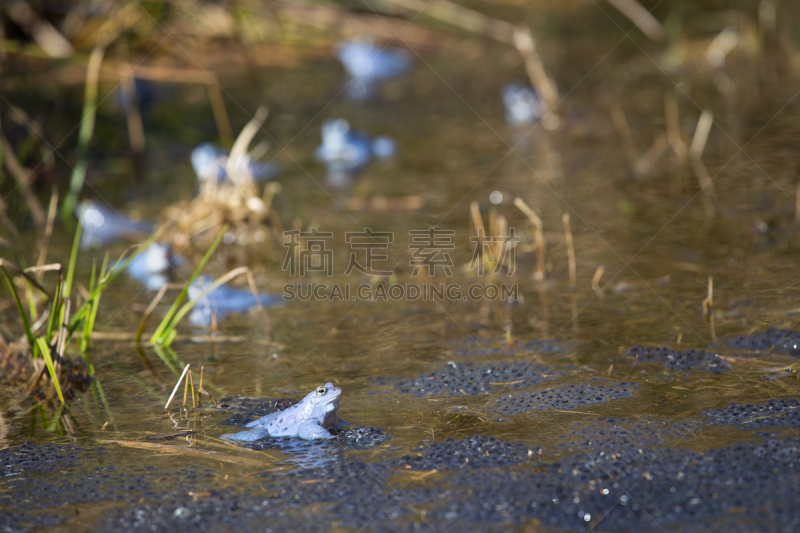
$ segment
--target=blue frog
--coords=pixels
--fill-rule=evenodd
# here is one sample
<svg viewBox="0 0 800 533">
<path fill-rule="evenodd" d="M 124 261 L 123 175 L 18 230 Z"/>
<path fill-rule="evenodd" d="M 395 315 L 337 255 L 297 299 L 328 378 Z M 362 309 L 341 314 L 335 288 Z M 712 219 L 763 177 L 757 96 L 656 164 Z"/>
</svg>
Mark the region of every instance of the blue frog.
<svg viewBox="0 0 800 533">
<path fill-rule="evenodd" d="M 152 243 L 148 248 L 135 257 L 127 266 L 127 271 L 130 276 L 144 284 L 148 290 L 159 290 L 169 281 L 169 270 L 178 267 L 184 263 L 184 259 L 179 255 L 173 254 L 170 244 Z"/>
<path fill-rule="evenodd" d="M 364 39 L 349 41 L 342 41 L 337 44 L 335 51 L 336 55 L 351 78 L 347 88 L 348 96 L 354 99 L 362 99 L 371 97 L 382 83 L 390 79 L 400 76 L 409 71 L 412 64 L 411 55 L 407 50 L 395 47 L 383 49 Z"/>
<path fill-rule="evenodd" d="M 193 301 L 198 300 L 189 315 L 190 323 L 195 326 L 206 327 L 211 324 L 211 316 L 214 312 L 219 318 L 223 318 L 229 314 L 245 312 L 257 306 L 259 302 L 264 306 L 270 306 L 281 302 L 280 298 L 268 295 L 258 294 L 258 301 L 250 290 L 232 288 L 223 284 L 201 298 L 202 293 L 213 284 L 212 280 L 204 276 L 199 276 L 190 286 L 188 290 L 189 298 Z"/>
<path fill-rule="evenodd" d="M 386 160 L 394 156 L 396 149 L 394 141 L 387 136 L 380 136 L 372 139 L 366 134 L 352 129 L 348 121 L 344 119 L 328 119 L 323 123 L 321 132 L 322 144 L 316 148 L 315 155 L 317 160 L 326 164 L 330 181 L 337 185 L 344 183 L 352 176 L 364 168 L 374 158 Z"/>
<path fill-rule="evenodd" d="M 251 422 L 245 426 L 249 431 L 223 435 L 221 438 L 233 442 L 252 442 L 265 437 L 298 437 L 306 440 L 329 439 L 334 438 L 327 428 L 343 423 L 337 414 L 343 390 L 329 382 L 306 395 L 301 402 L 280 412 L 273 413 Z"/>
<path fill-rule="evenodd" d="M 502 91 L 502 98 L 505 109 L 505 115 L 507 123 L 512 126 L 519 126 L 525 124 L 530 124 L 542 118 L 544 111 L 544 105 L 533 87 L 524 85 L 518 82 L 512 82 L 504 87 Z"/>
<path fill-rule="evenodd" d="M 82 230 L 80 245 L 80 249 L 93 248 L 99 248 L 113 241 L 128 237 L 140 237 L 145 234 L 150 234 L 153 228 L 152 224 L 141 221 L 136 222 L 110 208 L 103 207 L 91 201 L 85 200 L 76 207 L 76 214 Z"/>
<path fill-rule="evenodd" d="M 229 157 L 229 152 L 210 143 L 204 143 L 195 148 L 191 155 L 192 165 L 200 181 L 215 180 L 220 183 L 230 179 L 226 167 Z M 249 155 L 245 154 L 236 162 L 236 172 L 242 175 L 248 175 L 257 181 L 269 179 L 276 176 L 279 170 L 277 163 L 260 163 L 253 160 Z"/>
</svg>

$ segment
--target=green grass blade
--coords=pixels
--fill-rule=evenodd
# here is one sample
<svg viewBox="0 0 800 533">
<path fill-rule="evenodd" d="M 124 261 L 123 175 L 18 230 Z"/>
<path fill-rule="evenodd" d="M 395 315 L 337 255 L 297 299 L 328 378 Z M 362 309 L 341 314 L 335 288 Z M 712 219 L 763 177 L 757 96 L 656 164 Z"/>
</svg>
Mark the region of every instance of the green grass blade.
<svg viewBox="0 0 800 533">
<path fill-rule="evenodd" d="M 176 314 L 179 307 L 186 296 L 190 285 L 202 271 L 205 266 L 210 259 L 223 237 L 229 226 L 225 225 L 220 231 L 218 235 L 187 282 L 168 312 L 150 339 L 151 344 L 159 344 L 164 342 L 170 330 L 171 330 L 178 324 L 172 320 Z"/>
<path fill-rule="evenodd" d="M 74 235 L 73 244 L 70 256 L 70 261 L 68 265 L 66 281 L 64 285 L 63 296 L 65 299 L 70 297 L 75 268 L 82 229 L 82 225 L 78 224 Z"/>
<path fill-rule="evenodd" d="M 0 266 L 9 289 L 15 302 L 22 321 L 27 339 L 33 353 L 35 354 L 35 342 L 28 318 L 25 312 L 21 301 L 12 280 L 4 266 Z"/>
<path fill-rule="evenodd" d="M 50 315 L 48 321 L 46 333 L 46 340 L 49 344 L 52 339 L 54 333 L 59 330 L 63 322 L 63 318 L 61 314 L 63 301 L 61 297 L 61 293 L 63 285 L 63 278 L 60 271 L 54 293 L 53 300 L 51 303 Z"/>
<path fill-rule="evenodd" d="M 84 102 L 77 149 L 78 159 L 71 176 L 69 190 L 62 207 L 62 219 L 70 225 L 72 221 L 72 214 L 76 206 L 78 197 L 83 187 L 86 171 L 88 165 L 87 158 L 88 147 L 94 132 L 96 115 L 99 75 L 105 49 L 101 46 L 96 46 L 90 57 L 86 77 Z"/>
<path fill-rule="evenodd" d="M 59 380 L 56 374 L 52 358 L 49 347 L 43 338 L 38 338 L 36 341 L 45 360 L 46 366 L 52 382 L 61 401 L 62 405 L 66 403 L 61 389 Z"/>
</svg>

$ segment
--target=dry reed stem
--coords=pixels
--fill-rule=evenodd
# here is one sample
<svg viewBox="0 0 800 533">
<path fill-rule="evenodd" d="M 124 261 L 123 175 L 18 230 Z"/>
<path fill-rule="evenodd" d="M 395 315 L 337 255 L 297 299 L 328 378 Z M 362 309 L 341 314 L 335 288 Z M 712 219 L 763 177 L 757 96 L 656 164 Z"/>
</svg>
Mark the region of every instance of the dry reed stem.
<svg viewBox="0 0 800 533">
<path fill-rule="evenodd" d="M 189 373 L 189 377 L 188 382 L 190 384 L 193 409 L 196 409 L 197 405 L 195 398 L 195 390 L 193 380 L 193 373 L 190 369 Z"/>
<path fill-rule="evenodd" d="M 617 104 L 613 104 L 610 110 L 612 118 L 622 143 L 622 147 L 628 162 L 630 169 L 637 172 L 638 162 L 640 158 L 637 150 L 626 118 L 622 107 Z"/>
<path fill-rule="evenodd" d="M 494 247 L 492 259 L 494 263 L 498 261 L 502 262 L 503 256 L 503 252 L 508 242 L 508 222 L 504 215 L 498 215 L 496 222 L 496 234 L 492 236 L 500 237 L 502 240 L 493 241 Z M 501 266 L 502 263 L 493 265 L 496 267 Z"/>
<path fill-rule="evenodd" d="M 122 72 L 130 72 L 131 70 L 129 66 L 120 65 L 120 88 L 124 97 L 128 103 L 125 110 L 128 133 L 132 152 L 137 155 L 141 154 L 145 148 L 145 138 L 141 113 L 135 83 L 133 77 L 124 75 Z"/>
<path fill-rule="evenodd" d="M 434 0 L 427 2 L 423 0 L 384 0 L 384 4 L 399 6 L 415 14 L 420 13 L 476 34 L 484 35 L 500 42 L 514 46 L 523 58 L 527 72 L 533 84 L 549 111 L 554 111 L 558 101 L 558 94 L 555 84 L 547 73 L 536 49 L 535 41 L 531 31 L 528 27 L 520 24 L 516 26 L 506 21 L 490 17 L 481 13 L 446 0 Z"/>
<path fill-rule="evenodd" d="M 3 151 L 3 157 L 6 167 L 17 182 L 22 196 L 25 201 L 36 224 L 39 228 L 43 228 L 46 224 L 46 215 L 42 206 L 30 186 L 34 176 L 34 172 L 24 168 L 17 158 L 7 138 L 0 131 L 0 141 Z"/>
<path fill-rule="evenodd" d="M 149 318 L 165 294 L 167 290 L 174 289 L 182 289 L 184 285 L 176 284 L 164 284 L 158 292 L 144 312 L 139 327 L 136 332 L 135 339 L 140 339 L 143 333 Z"/>
<path fill-rule="evenodd" d="M 52 234 L 55 217 L 57 213 L 58 191 L 54 185 L 52 192 L 47 214 L 47 218 L 44 232 L 39 241 L 39 254 L 36 265 L 40 267 L 45 264 L 48 252 L 50 239 Z M 41 274 L 38 279 L 41 281 L 43 276 Z"/>
<path fill-rule="evenodd" d="M 0 222 L 6 229 L 10 233 L 15 237 L 19 236 L 19 232 L 11 220 L 8 216 L 7 211 L 7 206 L 3 198 L 0 197 Z M 6 243 L 11 244 L 4 239 L 3 239 Z"/>
<path fill-rule="evenodd" d="M 652 40 L 658 42 L 663 40 L 665 36 L 663 28 L 660 22 L 651 15 L 649 11 L 635 0 L 608 0 L 609 3 L 632 22 L 634 23 L 639 30 Z"/>
<path fill-rule="evenodd" d="M 533 223 L 535 230 L 534 238 L 537 251 L 537 269 L 534 275 L 534 279 L 543 280 L 545 275 L 545 262 L 546 244 L 543 231 L 543 224 L 539 216 L 519 197 L 514 199 L 514 205 L 518 207 L 529 219 Z"/>
<path fill-rule="evenodd" d="M 6 10 L 9 15 L 33 40 L 46 54 L 53 58 L 63 59 L 69 57 L 74 53 L 74 49 L 70 42 L 49 22 L 39 17 L 37 13 L 23 0 L 13 0 L 6 5 Z"/>
<path fill-rule="evenodd" d="M 702 304 L 704 318 L 708 321 L 709 325 L 712 342 L 716 342 L 713 306 L 713 276 L 708 276 L 708 286 L 707 295 Z"/>
<path fill-rule="evenodd" d="M 191 376 L 191 371 L 189 371 L 188 376 L 184 381 L 184 389 L 183 400 L 182 409 L 186 409 L 188 391 L 189 389 L 189 380 Z M 187 363 L 187 367 L 189 366 Z"/>
<path fill-rule="evenodd" d="M 171 394 L 164 408 L 168 409 L 170 404 L 187 372 L 188 372 L 190 365 L 191 364 L 187 364 L 184 368 L 182 373 Z"/>
<path fill-rule="evenodd" d="M 216 77 L 213 77 L 211 83 L 207 83 L 207 90 L 212 110 L 220 137 L 221 143 L 226 146 L 232 142 L 233 136 L 232 128 L 230 122 L 221 89 Z"/>
<path fill-rule="evenodd" d="M 66 299 L 63 318 L 59 333 L 56 352 L 61 360 L 63 360 L 69 333 L 69 320 L 71 313 L 71 299 Z"/>
<path fill-rule="evenodd" d="M 569 213 L 563 213 L 562 218 L 565 230 L 565 236 L 567 247 L 569 270 L 570 284 L 573 288 L 577 287 L 576 260 L 573 238 Z"/>
<path fill-rule="evenodd" d="M 600 281 L 604 272 L 604 266 L 599 265 L 596 270 L 591 282 L 591 286 L 599 298 L 604 298 L 604 292 L 600 285 Z"/>
<path fill-rule="evenodd" d="M 688 150 L 680 131 L 678 102 L 674 92 L 670 92 L 665 95 L 665 115 L 668 141 L 674 152 L 679 166 L 685 165 L 687 161 Z"/>
<path fill-rule="evenodd" d="M 25 270 L 21 269 L 12 263 L 0 257 L 0 267 L 5 267 L 13 270 L 15 274 L 24 278 L 45 295 L 52 302 L 53 297 L 38 281 Z M 31 267 L 35 271 L 39 267 Z"/>
</svg>

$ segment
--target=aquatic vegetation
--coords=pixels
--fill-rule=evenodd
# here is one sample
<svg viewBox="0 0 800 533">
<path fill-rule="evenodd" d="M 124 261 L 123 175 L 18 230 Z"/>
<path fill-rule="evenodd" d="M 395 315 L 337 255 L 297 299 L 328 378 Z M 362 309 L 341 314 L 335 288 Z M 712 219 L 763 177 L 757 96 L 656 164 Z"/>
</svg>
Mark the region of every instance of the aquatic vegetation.
<svg viewBox="0 0 800 533">
<path fill-rule="evenodd" d="M 24 270 L 0 258 L 0 267 L 8 289 L 16 305 L 27 342 L 18 349 L 30 358 L 33 376 L 27 388 L 26 396 L 35 395 L 42 405 L 51 406 L 54 394 L 59 398 L 60 406 L 49 427 L 52 432 L 60 422 L 68 432 L 74 431 L 74 418 L 67 403 L 76 393 L 90 389 L 98 405 L 102 404 L 110 422 L 114 422 L 101 383 L 95 376 L 95 369 L 89 349 L 102 295 L 112 281 L 140 252 L 148 247 L 161 233 L 156 233 L 141 247 L 127 257 L 122 257 L 111 267 L 107 253 L 99 271 L 94 263 L 88 289 L 88 298 L 73 309 L 72 289 L 78 252 L 82 238 L 81 231 L 82 225 L 78 225 L 74 237 L 70 260 L 65 273 L 61 264 L 42 265 Z M 36 298 L 29 299 L 29 310 L 25 309 L 21 300 L 15 279 L 26 289 L 33 287 L 44 297 L 37 302 Z M 48 291 L 33 274 L 54 272 L 57 278 L 54 288 Z M 76 361 L 67 357 L 67 350 L 71 340 L 75 342 L 80 360 Z M 69 414 L 72 421 L 61 415 Z M 51 204 L 51 214 L 55 208 L 55 204 Z"/>
</svg>

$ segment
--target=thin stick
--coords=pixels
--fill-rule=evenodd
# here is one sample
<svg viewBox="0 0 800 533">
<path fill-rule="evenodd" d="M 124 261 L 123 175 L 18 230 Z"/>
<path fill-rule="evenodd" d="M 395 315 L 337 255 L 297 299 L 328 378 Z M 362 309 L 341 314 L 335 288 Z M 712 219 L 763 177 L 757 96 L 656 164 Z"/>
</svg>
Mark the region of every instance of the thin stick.
<svg viewBox="0 0 800 533">
<path fill-rule="evenodd" d="M 604 272 L 604 268 L 601 264 L 597 268 L 595 273 L 592 279 L 591 286 L 599 298 L 604 298 L 604 293 L 600 284 L 600 280 Z"/>
<path fill-rule="evenodd" d="M 171 288 L 170 284 L 164 284 L 153 299 L 151 303 L 145 311 L 143 315 L 138 329 L 136 333 L 135 340 L 138 342 L 141 338 L 147 322 L 150 316 L 169 288 Z"/>
<path fill-rule="evenodd" d="M 689 149 L 688 156 L 693 170 L 703 191 L 709 200 L 715 193 L 713 182 L 706 168 L 701 159 L 713 121 L 712 113 L 708 110 L 704 110 L 699 118 L 695 132 Z"/>
<path fill-rule="evenodd" d="M 186 408 L 189 382 L 189 380 L 191 376 L 191 371 L 189 371 L 189 378 L 187 378 L 184 382 L 184 387 L 183 404 L 182 406 L 184 410 Z M 187 367 L 189 366 L 187 363 Z"/>
<path fill-rule="evenodd" d="M 631 169 L 636 173 L 639 159 L 639 155 L 634 143 L 629 127 L 628 123 L 623 110 L 618 104 L 613 104 L 610 110 L 612 118 L 622 143 L 622 147 Z"/>
<path fill-rule="evenodd" d="M 144 150 L 145 146 L 145 138 L 141 113 L 134 78 L 125 74 L 132 71 L 129 65 L 120 65 L 120 86 L 127 104 L 125 108 L 127 126 L 131 148 L 133 153 L 137 155 L 141 154 Z"/>
<path fill-rule="evenodd" d="M 3 134 L 0 132 L 0 145 L 2 145 L 3 155 L 3 159 L 6 167 L 18 183 L 20 191 L 37 226 L 43 228 L 46 223 L 46 217 L 44 209 L 31 188 L 31 183 L 33 180 L 34 172 L 24 168 L 17 158 L 10 144 Z"/>
<path fill-rule="evenodd" d="M 479 241 L 479 246 L 482 246 L 482 240 L 485 238 L 485 228 L 479 206 L 478 202 L 474 201 L 470 203 L 470 212 L 471 216 Z M 480 248 L 482 251 L 482 247 Z"/>
<path fill-rule="evenodd" d="M 545 104 L 548 112 L 553 111 L 558 103 L 558 92 L 554 83 L 547 74 L 540 57 L 536 49 L 534 38 L 530 29 L 524 25 L 520 25 L 514 28 L 513 37 L 513 43 L 524 60 L 526 70 L 532 83 Z M 547 126 L 547 122 L 543 121 L 543 125 Z"/>
<path fill-rule="evenodd" d="M 402 7 L 415 15 L 422 14 L 477 34 L 485 35 L 495 40 L 514 46 L 523 58 L 527 71 L 532 83 L 541 96 L 548 110 L 553 110 L 558 102 L 558 93 L 555 85 L 547 74 L 536 49 L 535 40 L 529 28 L 523 25 L 515 25 L 503 20 L 489 17 L 477 11 L 463 7 L 447 0 L 433 0 L 427 2 L 423 0 L 384 0 L 383 3 Z"/>
<path fill-rule="evenodd" d="M 535 233 L 534 237 L 537 251 L 537 269 L 533 277 L 538 280 L 543 280 L 545 275 L 545 260 L 546 244 L 543 233 L 543 224 L 541 220 L 531 208 L 519 197 L 514 199 L 514 203 L 529 219 L 533 224 L 535 229 Z"/>
<path fill-rule="evenodd" d="M 214 78 L 212 83 L 207 83 L 207 89 L 212 110 L 217 126 L 218 132 L 220 136 L 220 140 L 223 145 L 230 145 L 233 138 L 232 128 L 229 119 L 224 100 L 218 81 Z"/>
<path fill-rule="evenodd" d="M 709 323 L 712 342 L 716 342 L 715 328 L 713 312 L 713 276 L 708 276 L 708 290 L 707 295 L 702 304 L 704 317 Z"/>
<path fill-rule="evenodd" d="M 168 409 L 171 402 L 177 391 L 179 387 L 181 382 L 188 371 L 191 364 L 187 364 L 184 368 L 182 373 L 171 394 L 166 404 L 165 405 L 165 409 Z"/>
<path fill-rule="evenodd" d="M 569 213 L 564 213 L 562 217 L 565 230 L 565 236 L 567 247 L 569 267 L 570 285 L 573 287 L 577 287 L 576 271 L 576 260 Z"/>
<path fill-rule="evenodd" d="M 266 322 L 267 331 L 271 332 L 272 328 L 270 319 L 264 307 L 253 276 L 252 271 L 248 270 L 246 274 L 248 284 L 255 299 L 256 299 L 257 305 L 262 316 Z"/>
<path fill-rule="evenodd" d="M 189 377 L 188 381 L 190 385 L 191 389 L 191 395 L 192 399 L 193 409 L 196 409 L 197 405 L 195 398 L 195 390 L 193 382 L 193 374 L 191 370 L 189 373 Z"/>
<path fill-rule="evenodd" d="M 48 251 L 50 238 L 52 234 L 55 216 L 57 212 L 58 194 L 58 189 L 54 186 L 52 190 L 51 198 L 48 210 L 47 218 L 44 233 L 39 243 L 40 252 L 36 264 L 39 268 L 45 264 Z M 39 276 L 40 281 L 43 276 Z"/>
<path fill-rule="evenodd" d="M 15 274 L 23 277 L 40 291 L 48 297 L 48 299 L 52 301 L 53 296 L 32 276 L 15 265 L 0 257 L 0 267 L 6 267 L 14 271 Z"/>
<path fill-rule="evenodd" d="M 679 165 L 685 165 L 687 161 L 687 147 L 680 133 L 679 112 L 677 99 L 674 92 L 670 92 L 665 95 L 665 114 L 667 130 L 667 136 L 669 143 L 673 150 Z"/>
<path fill-rule="evenodd" d="M 704 150 L 711 127 L 713 124 L 713 115 L 711 111 L 707 109 L 702 111 L 702 113 L 698 121 L 694 135 L 688 153 L 689 157 L 695 159 L 700 159 Z"/>
<path fill-rule="evenodd" d="M 649 38 L 654 41 L 660 41 L 664 39 L 665 34 L 662 26 L 650 13 L 650 12 L 635 0 L 608 0 L 609 3 L 635 24 L 637 28 Z"/>
<path fill-rule="evenodd" d="M 496 227 L 497 234 L 492 236 L 501 238 L 494 243 L 495 247 L 494 253 L 492 258 L 495 263 L 495 269 L 500 267 L 504 258 L 503 253 L 508 241 L 508 224 L 507 219 L 502 215 L 498 215 L 496 223 L 497 229 Z"/>
</svg>

